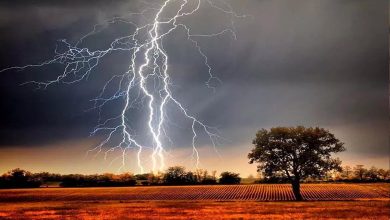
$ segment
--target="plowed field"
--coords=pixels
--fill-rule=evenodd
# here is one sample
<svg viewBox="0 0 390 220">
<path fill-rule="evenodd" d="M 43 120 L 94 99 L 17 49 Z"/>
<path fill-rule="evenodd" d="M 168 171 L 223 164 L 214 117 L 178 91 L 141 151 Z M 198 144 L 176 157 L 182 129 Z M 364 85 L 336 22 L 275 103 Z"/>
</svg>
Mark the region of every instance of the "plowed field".
<svg viewBox="0 0 390 220">
<path fill-rule="evenodd" d="M 0 190 L 0 201 L 22 201 L 26 202 L 33 201 L 95 201 L 118 200 L 122 201 L 133 200 L 216 200 L 231 200 L 268 201 L 290 201 L 295 199 L 289 184 L 259 184 L 257 185 L 226 185 L 204 186 L 162 186 L 140 187 L 106 188 L 58 188 L 30 189 Z M 347 200 L 366 199 L 389 198 L 390 186 L 385 184 L 380 185 L 350 184 L 302 184 L 301 188 L 301 192 L 305 200 Z"/>
<path fill-rule="evenodd" d="M 203 186 L 169 186 L 106 188 L 52 188 L 32 189 L 0 190 L 0 220 L 27 219 L 39 220 L 76 219 L 88 220 L 119 219 L 203 219 L 304 219 L 362 219 L 388 220 L 390 216 L 390 200 L 389 196 L 390 184 L 302 184 L 302 193 L 305 199 L 310 201 L 302 202 L 289 201 L 294 199 L 290 185 L 281 185 L 265 184 L 267 185 Z"/>
</svg>

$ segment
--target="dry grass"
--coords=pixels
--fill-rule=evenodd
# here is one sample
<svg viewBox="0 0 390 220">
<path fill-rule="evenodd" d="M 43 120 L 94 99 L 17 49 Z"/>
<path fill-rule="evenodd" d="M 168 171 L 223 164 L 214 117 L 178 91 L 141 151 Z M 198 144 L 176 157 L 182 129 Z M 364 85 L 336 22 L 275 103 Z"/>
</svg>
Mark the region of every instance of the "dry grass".
<svg viewBox="0 0 390 220">
<path fill-rule="evenodd" d="M 141 194 L 152 195 L 156 192 L 162 194 L 168 194 L 172 188 L 160 187 L 115 188 L 45 189 L 15 190 L 0 190 L 0 219 L 111 219 L 310 219 L 373 219 L 377 220 L 384 219 L 389 219 L 390 205 L 388 195 L 390 185 L 378 184 L 361 185 L 349 184 L 351 190 L 359 189 L 360 195 L 372 195 L 369 193 L 379 191 L 382 197 L 372 198 L 363 198 L 347 201 L 309 201 L 303 202 L 281 201 L 267 202 L 261 201 L 240 201 L 232 199 L 215 201 L 216 200 L 149 200 L 137 201 L 126 195 L 134 193 L 133 190 Z M 338 195 L 350 195 L 348 194 L 335 194 L 328 190 L 341 185 L 335 184 L 330 184 L 325 187 L 322 183 L 322 194 L 331 196 Z M 194 187 L 174 187 L 176 193 L 185 193 L 194 189 Z M 243 189 L 241 196 L 252 195 L 253 191 Z M 204 192 L 210 191 L 210 186 L 204 186 Z M 269 189 L 274 188 L 275 192 L 282 188 L 267 186 Z M 270 193 L 276 197 L 279 193 Z M 178 195 L 172 195 L 175 199 Z"/>
<path fill-rule="evenodd" d="M 102 201 L 82 202 L 60 202 L 14 203 L 3 203 L 0 213 L 0 219 L 111 219 L 306 219 L 310 218 L 319 219 L 329 218 L 338 219 L 373 219 L 377 220 L 384 219 L 389 219 L 389 212 L 390 210 L 389 201 L 377 201 L 338 201 L 294 202 L 264 202 L 242 201 L 227 201 L 229 202 L 215 201 L 136 201 L 126 202 L 114 201 L 106 202 Z"/>
</svg>

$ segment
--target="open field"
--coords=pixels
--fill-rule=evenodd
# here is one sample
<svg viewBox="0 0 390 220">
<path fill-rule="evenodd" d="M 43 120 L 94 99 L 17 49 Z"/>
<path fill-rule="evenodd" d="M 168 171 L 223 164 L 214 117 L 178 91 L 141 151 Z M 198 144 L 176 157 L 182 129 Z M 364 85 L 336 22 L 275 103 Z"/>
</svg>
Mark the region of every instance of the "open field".
<svg viewBox="0 0 390 220">
<path fill-rule="evenodd" d="M 363 219 L 388 220 L 390 208 L 388 201 L 331 201 L 301 202 L 265 202 L 243 201 L 163 201 L 130 201 L 126 202 L 112 201 L 93 201 L 53 202 L 21 203 L 9 203 L 1 204 L 0 213 L 0 219 L 84 219 L 89 220 L 112 219 L 310 219 L 336 219 Z"/>
<path fill-rule="evenodd" d="M 116 187 L 86 188 L 51 188 L 0 190 L 0 201 L 56 201 L 60 200 L 62 201 L 121 200 L 125 201 L 130 200 L 224 200 L 275 201 L 289 201 L 295 199 L 289 184 L 256 184 L 251 185 L 222 185 L 200 186 L 158 186 L 136 187 L 124 187 L 120 188 Z M 302 194 L 305 200 L 343 200 L 388 198 L 390 191 L 390 184 L 303 184 L 301 188 Z"/>
<path fill-rule="evenodd" d="M 136 219 L 223 219 L 227 218 L 234 219 L 281 219 L 334 218 L 367 219 L 389 219 L 390 207 L 389 201 L 390 184 L 303 184 L 302 191 L 305 198 L 313 201 L 301 202 L 287 201 L 293 199 L 289 185 L 279 185 L 267 184 L 265 185 L 209 186 L 136 187 L 114 188 L 56 188 L 0 190 L 0 219 Z"/>
</svg>

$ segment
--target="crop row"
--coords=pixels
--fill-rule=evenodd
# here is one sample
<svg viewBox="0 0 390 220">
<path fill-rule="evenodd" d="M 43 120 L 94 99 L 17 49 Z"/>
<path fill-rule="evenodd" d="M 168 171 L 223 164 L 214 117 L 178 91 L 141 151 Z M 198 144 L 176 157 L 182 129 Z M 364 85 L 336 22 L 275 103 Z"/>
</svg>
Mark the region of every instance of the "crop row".
<svg viewBox="0 0 390 220">
<path fill-rule="evenodd" d="M 295 199 L 290 185 L 271 184 L 269 185 L 243 185 L 221 186 L 204 186 L 182 187 L 161 187 L 154 189 L 149 189 L 144 192 L 133 190 L 123 195 L 125 199 L 134 200 L 242 200 L 275 201 L 286 201 Z M 313 185 L 303 185 L 301 191 L 303 197 L 307 200 L 343 200 L 365 198 L 376 198 L 383 197 L 374 191 L 366 189 L 361 186 L 336 184 L 338 185 L 311 184 Z"/>
<path fill-rule="evenodd" d="M 232 200 L 269 201 L 287 201 L 295 199 L 290 185 L 286 184 L 260 184 L 256 185 L 225 185 L 203 186 L 153 186 L 147 187 L 99 188 L 70 188 L 18 190 L 2 190 L 0 194 L 0 200 L 5 201 L 65 201 L 82 200 L 86 201 L 123 200 L 123 201 L 130 200 Z M 364 199 L 390 197 L 374 187 L 365 187 L 364 185 L 350 184 L 303 184 L 301 187 L 302 196 L 307 200 L 343 200 Z"/>
</svg>

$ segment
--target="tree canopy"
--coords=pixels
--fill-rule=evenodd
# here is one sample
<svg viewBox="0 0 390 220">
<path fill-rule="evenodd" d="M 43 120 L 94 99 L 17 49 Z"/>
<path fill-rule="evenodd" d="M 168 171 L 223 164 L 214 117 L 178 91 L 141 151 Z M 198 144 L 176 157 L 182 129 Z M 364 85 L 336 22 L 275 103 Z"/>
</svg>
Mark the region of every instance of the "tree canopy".
<svg viewBox="0 0 390 220">
<path fill-rule="evenodd" d="M 334 170 L 341 171 L 341 161 L 337 158 L 332 158 L 333 153 L 345 151 L 344 144 L 337 139 L 334 135 L 327 130 L 317 127 L 314 128 L 310 127 L 308 128 L 301 126 L 295 127 L 276 127 L 269 130 L 262 129 L 257 132 L 256 137 L 253 141 L 254 147 L 248 155 L 249 163 L 258 163 L 258 171 L 263 172 L 266 177 L 273 177 L 278 176 L 287 177 L 293 185 L 293 190 L 297 200 L 301 200 L 300 189 L 299 183 L 301 179 L 309 177 L 322 177 L 329 171 Z"/>
<path fill-rule="evenodd" d="M 220 175 L 219 183 L 222 184 L 239 184 L 241 182 L 241 178 L 238 173 L 228 172 L 222 172 Z"/>
</svg>

